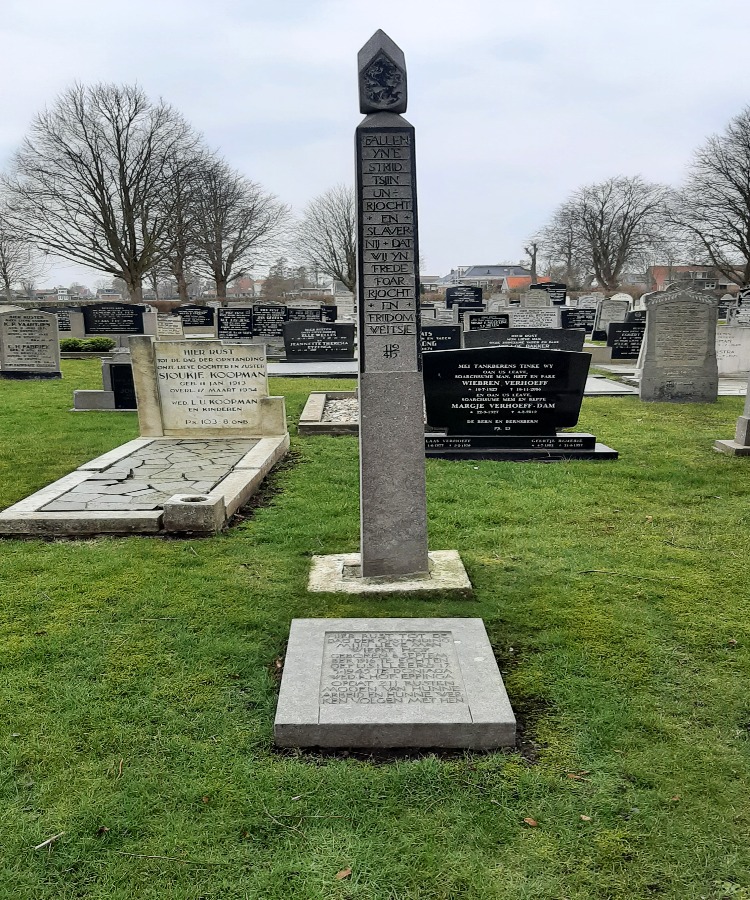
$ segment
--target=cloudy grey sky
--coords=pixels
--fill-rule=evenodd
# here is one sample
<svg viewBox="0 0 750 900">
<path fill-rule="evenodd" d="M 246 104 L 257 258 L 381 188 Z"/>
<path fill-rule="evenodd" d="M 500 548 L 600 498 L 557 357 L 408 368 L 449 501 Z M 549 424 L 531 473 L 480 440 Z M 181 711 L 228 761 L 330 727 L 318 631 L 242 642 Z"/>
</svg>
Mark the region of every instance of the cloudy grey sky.
<svg viewBox="0 0 750 900">
<path fill-rule="evenodd" d="M 443 274 L 456 265 L 521 260 L 524 241 L 577 186 L 622 173 L 676 184 L 694 149 L 750 102 L 750 4 L 745 0 L 529 0 L 502 3 L 491 0 L 175 0 L 4 0 L 0 30 L 3 61 L 0 166 L 5 167 L 36 112 L 74 81 L 138 82 L 150 95 L 168 100 L 235 166 L 300 211 L 308 200 L 337 182 L 353 180 L 353 131 L 358 122 L 356 52 L 377 28 L 382 28 L 405 50 L 409 76 L 409 120 L 416 126 L 421 240 L 427 274 Z M 66 284 L 75 278 L 93 285 L 99 274 L 71 266 L 53 265 L 45 281 Z"/>
</svg>

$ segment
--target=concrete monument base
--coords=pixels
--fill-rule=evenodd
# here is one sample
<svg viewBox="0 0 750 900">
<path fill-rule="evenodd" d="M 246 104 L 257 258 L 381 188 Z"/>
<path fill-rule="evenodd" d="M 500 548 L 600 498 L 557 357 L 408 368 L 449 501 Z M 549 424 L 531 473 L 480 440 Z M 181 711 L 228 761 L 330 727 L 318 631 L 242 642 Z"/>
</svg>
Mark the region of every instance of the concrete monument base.
<svg viewBox="0 0 750 900">
<path fill-rule="evenodd" d="M 460 748 L 486 750 L 515 745 L 516 721 L 481 618 L 373 618 L 369 619 L 297 619 L 292 621 L 274 727 L 275 744 L 284 747 L 353 748 L 372 750 L 394 748 Z"/>
<path fill-rule="evenodd" d="M 289 446 L 289 435 L 279 435 L 274 437 L 218 439 L 139 438 L 129 442 L 83 465 L 73 472 L 0 513 L 0 536 L 51 536 L 74 537 L 101 534 L 171 533 L 212 534 L 220 531 L 231 517 L 258 489 L 268 473 L 285 455 Z"/>
<path fill-rule="evenodd" d="M 472 586 L 458 552 L 454 550 L 430 551 L 428 555 L 430 569 L 428 573 L 394 577 L 361 577 L 361 558 L 359 553 L 319 556 L 313 556 L 307 589 L 312 592 L 337 592 L 363 594 L 451 591 L 467 597 L 472 593 Z"/>
<path fill-rule="evenodd" d="M 750 456 L 750 445 L 744 445 L 739 443 L 734 440 L 716 440 L 713 445 L 713 449 L 722 453 L 733 456 Z"/>
</svg>

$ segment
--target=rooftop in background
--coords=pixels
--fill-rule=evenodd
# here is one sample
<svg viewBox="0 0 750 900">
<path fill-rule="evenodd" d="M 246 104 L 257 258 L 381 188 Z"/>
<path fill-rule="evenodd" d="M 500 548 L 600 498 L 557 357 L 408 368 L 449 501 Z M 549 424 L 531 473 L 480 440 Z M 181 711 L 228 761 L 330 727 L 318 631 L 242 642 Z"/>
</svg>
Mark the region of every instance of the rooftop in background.
<svg viewBox="0 0 750 900">
<path fill-rule="evenodd" d="M 530 277 L 531 270 L 521 265 L 511 264 L 488 264 L 482 265 L 460 266 L 454 269 L 446 276 L 440 279 L 441 284 L 469 284 L 486 285 L 497 283 L 510 276 L 523 276 Z"/>
</svg>

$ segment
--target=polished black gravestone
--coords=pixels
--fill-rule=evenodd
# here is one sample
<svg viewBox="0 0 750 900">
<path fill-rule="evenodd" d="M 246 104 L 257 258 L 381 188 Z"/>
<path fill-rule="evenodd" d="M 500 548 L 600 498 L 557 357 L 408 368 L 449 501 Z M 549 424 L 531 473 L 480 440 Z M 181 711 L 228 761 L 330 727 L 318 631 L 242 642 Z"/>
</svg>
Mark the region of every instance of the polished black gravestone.
<svg viewBox="0 0 750 900">
<path fill-rule="evenodd" d="M 645 330 L 645 322 L 627 322 L 625 323 L 613 323 L 608 326 L 607 346 L 611 347 L 611 356 L 612 360 L 621 359 L 638 359 Z"/>
<path fill-rule="evenodd" d="M 326 304 L 321 304 L 321 320 L 325 322 L 335 322 L 337 319 L 338 310 L 336 305 Z"/>
<path fill-rule="evenodd" d="M 572 307 L 560 309 L 561 319 L 561 327 L 564 329 L 582 329 L 590 334 L 593 330 L 596 313 L 596 309 L 592 308 L 587 308 Z"/>
<path fill-rule="evenodd" d="M 546 282 L 529 285 L 529 290 L 540 290 L 546 292 L 550 301 L 554 305 L 562 305 L 566 302 L 567 296 L 567 284 L 560 282 Z"/>
<path fill-rule="evenodd" d="M 137 405 L 132 368 L 132 366 L 129 362 L 126 364 L 113 364 L 109 367 L 111 383 L 111 388 L 114 395 L 114 405 L 115 409 L 127 410 L 133 410 L 137 409 Z"/>
<path fill-rule="evenodd" d="M 253 308 L 253 336 L 273 338 L 283 338 L 284 330 L 284 324 L 287 320 L 287 307 L 278 305 L 268 305 L 256 304 Z"/>
<path fill-rule="evenodd" d="M 634 322 L 639 323 L 643 323 L 645 326 L 646 318 L 646 309 L 640 309 L 638 310 L 632 310 L 627 313 L 626 316 L 625 322 L 628 323 Z"/>
<path fill-rule="evenodd" d="M 421 339 L 421 349 L 423 353 L 439 350 L 456 349 L 460 349 L 461 345 L 461 329 L 459 325 L 437 325 L 425 324 L 423 319 L 420 333 Z"/>
<path fill-rule="evenodd" d="M 322 322 L 322 313 L 320 307 L 287 307 L 287 321 L 305 321 Z"/>
<path fill-rule="evenodd" d="M 586 332 L 582 329 L 542 328 L 497 328 L 472 331 L 464 331 L 463 336 L 463 344 L 465 348 L 474 348 L 500 346 L 515 347 L 543 350 L 559 350 L 573 352 L 582 352 Z"/>
<path fill-rule="evenodd" d="M 217 336 L 219 340 L 233 341 L 238 340 L 250 340 L 253 336 L 253 312 L 252 307 L 235 307 L 218 310 Z"/>
<path fill-rule="evenodd" d="M 144 334 L 143 315 L 145 307 L 137 305 L 112 303 L 104 303 L 85 306 L 81 308 L 83 316 L 85 335 L 94 335 L 127 334 L 138 335 Z"/>
<path fill-rule="evenodd" d="M 450 309 L 455 305 L 462 309 L 475 309 L 483 307 L 483 288 L 466 285 L 459 285 L 447 288 L 445 297 L 446 307 Z"/>
<path fill-rule="evenodd" d="M 510 346 L 434 352 L 424 356 L 424 383 L 428 427 L 443 432 L 425 434 L 426 455 L 455 459 L 531 460 L 552 461 L 563 459 L 617 459 L 617 452 L 597 442 L 591 434 L 557 434 L 559 429 L 572 427 L 577 423 L 591 357 L 585 353 L 524 349 Z"/>
<path fill-rule="evenodd" d="M 193 305 L 184 305 L 176 309 L 177 314 L 182 318 L 183 327 L 196 328 L 206 327 L 207 328 L 212 328 L 214 324 L 215 318 L 214 308 L 212 307 Z"/>
<path fill-rule="evenodd" d="M 330 323 L 302 321 L 291 321 L 284 324 L 284 344 L 287 361 L 319 360 L 324 361 L 354 359 L 354 323 Z"/>
</svg>

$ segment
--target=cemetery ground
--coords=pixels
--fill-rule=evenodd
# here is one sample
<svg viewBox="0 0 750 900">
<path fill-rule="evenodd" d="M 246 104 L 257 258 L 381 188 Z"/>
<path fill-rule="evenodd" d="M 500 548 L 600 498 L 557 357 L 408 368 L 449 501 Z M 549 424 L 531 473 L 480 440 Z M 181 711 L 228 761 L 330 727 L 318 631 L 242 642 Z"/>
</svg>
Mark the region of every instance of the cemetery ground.
<svg viewBox="0 0 750 900">
<path fill-rule="evenodd" d="M 742 398 L 705 405 L 641 404 L 635 397 L 585 398 L 578 429 L 595 433 L 622 454 L 617 462 L 536 464 L 427 460 L 430 547 L 459 549 L 475 588 L 473 599 L 307 594 L 310 556 L 358 549 L 357 438 L 293 438 L 292 454 L 233 529 L 209 539 L 107 538 L 73 541 L 5 540 L 0 543 L 0 896 L 2 900 L 318 898 L 457 898 L 750 898 L 750 701 L 747 688 L 750 671 L 750 462 L 714 453 L 713 440 L 732 436 Z M 462 616 L 483 617 L 522 730 L 518 750 L 485 754 L 322 754 L 273 750 L 272 726 L 284 647 L 292 617 Z M 73 389 L 98 387 L 99 361 L 65 360 L 63 381 L 4 383 L 0 397 L 0 507 L 5 507 L 138 433 L 135 413 L 69 413 Z M 351 389 L 354 382 L 272 378 L 272 394 L 285 394 L 291 423 L 295 423 L 310 390 Z"/>
</svg>

